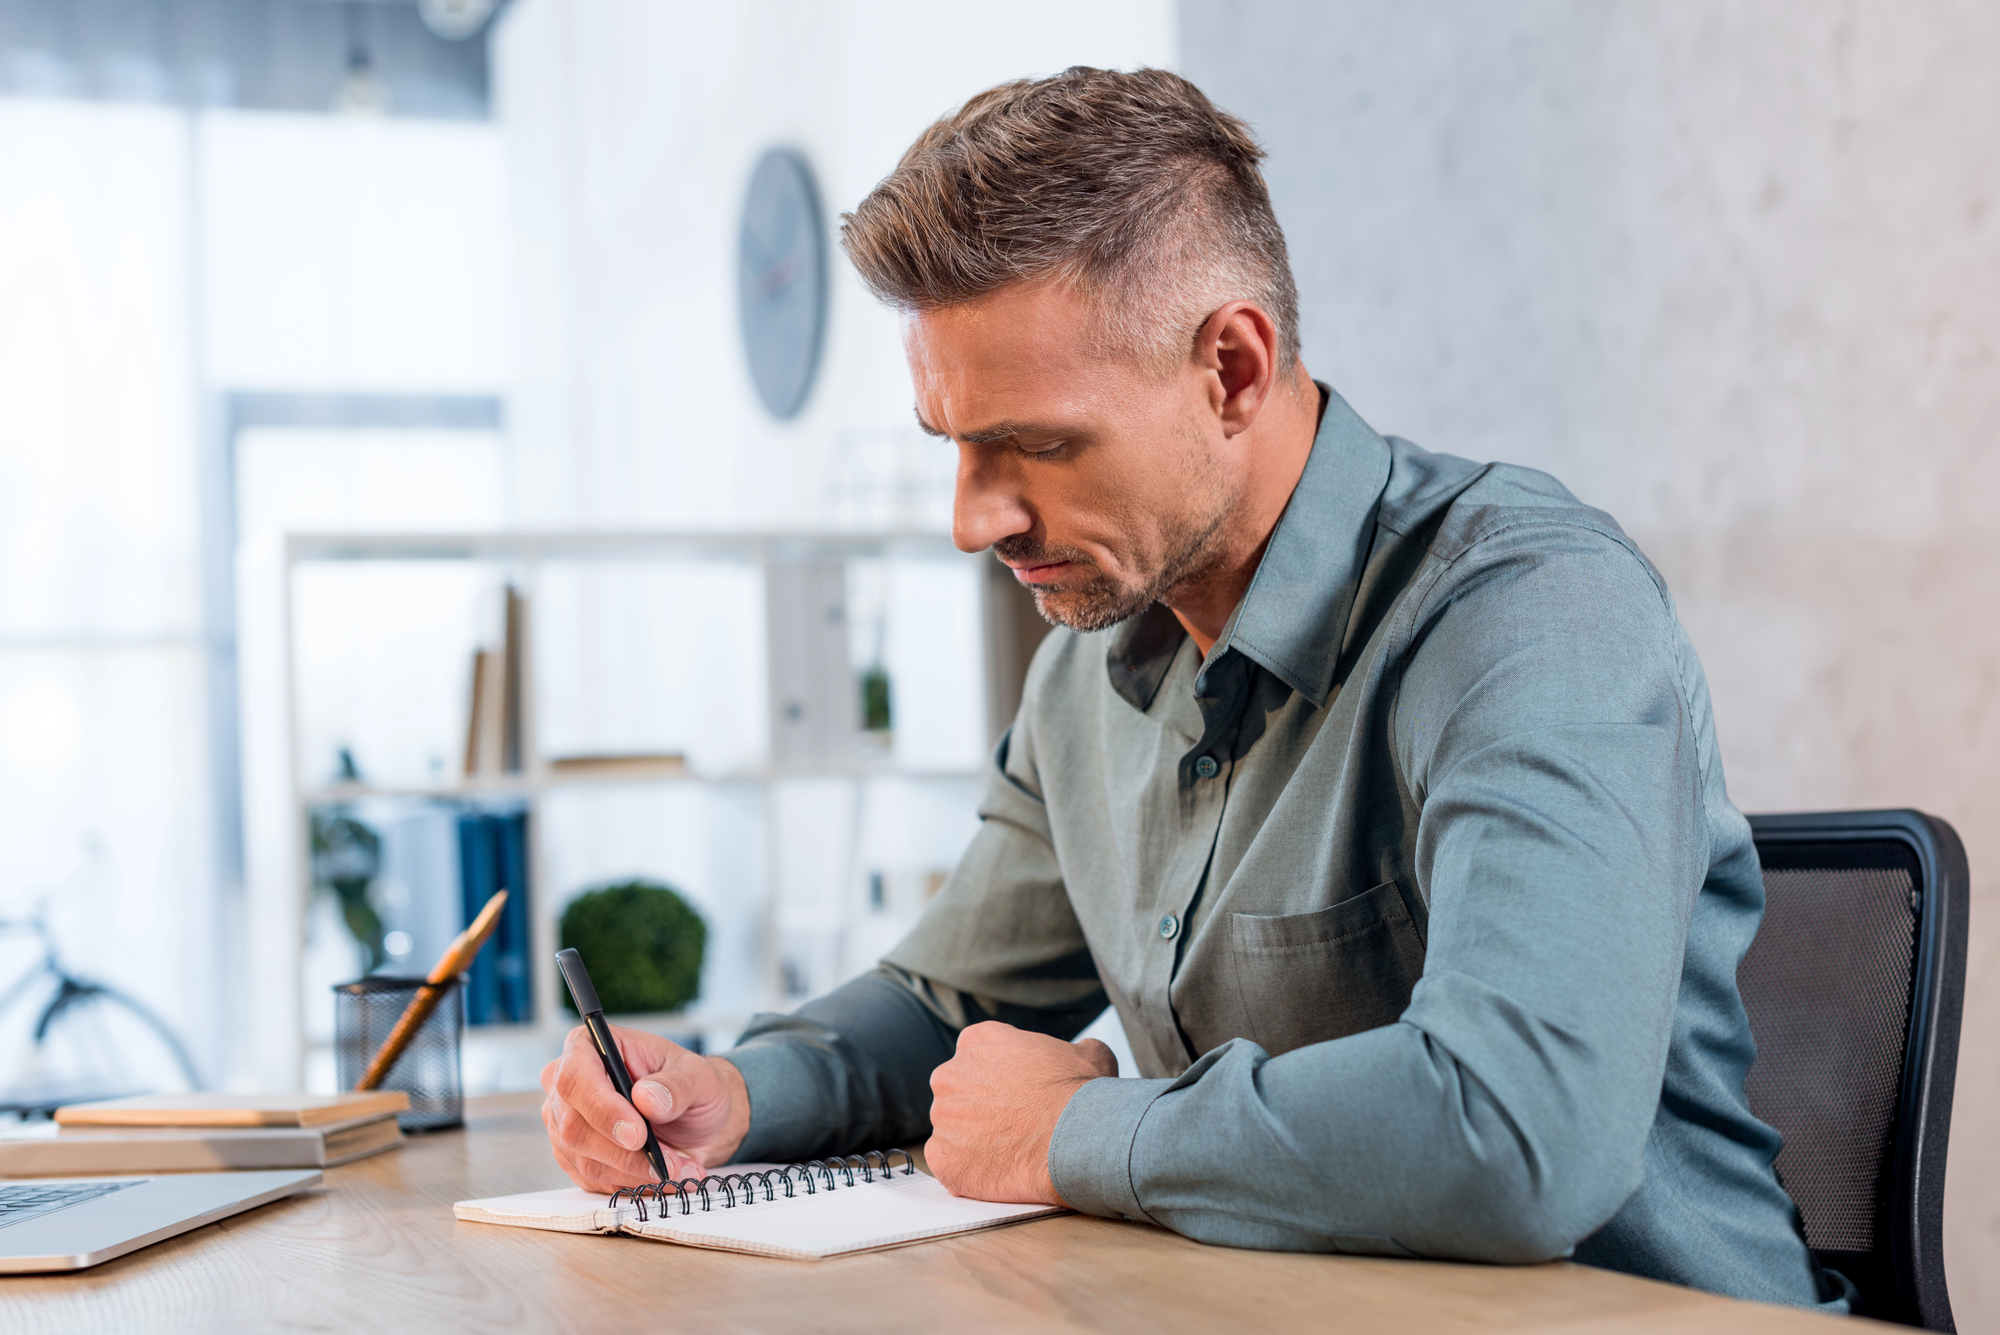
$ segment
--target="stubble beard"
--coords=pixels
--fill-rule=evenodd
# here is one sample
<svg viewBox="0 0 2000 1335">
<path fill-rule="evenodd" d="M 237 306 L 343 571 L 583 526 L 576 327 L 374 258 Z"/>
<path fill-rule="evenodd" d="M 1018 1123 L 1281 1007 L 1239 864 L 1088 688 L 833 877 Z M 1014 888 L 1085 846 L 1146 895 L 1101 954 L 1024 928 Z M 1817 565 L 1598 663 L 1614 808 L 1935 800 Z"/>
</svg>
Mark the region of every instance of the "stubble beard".
<svg viewBox="0 0 2000 1335">
<path fill-rule="evenodd" d="M 1187 456 L 1195 478 L 1186 493 L 1179 533 L 1155 568 L 1131 584 L 1122 584 L 1097 567 L 1095 561 L 1079 549 L 1043 546 L 1021 533 L 994 543 L 995 554 L 1014 565 L 1039 565 L 1066 561 L 1095 572 L 1080 585 L 1057 589 L 1030 585 L 1038 612 L 1049 622 L 1080 632 L 1100 632 L 1143 612 L 1157 602 L 1172 602 L 1175 591 L 1199 582 L 1222 560 L 1222 545 L 1218 540 L 1236 499 L 1197 441 Z"/>
</svg>

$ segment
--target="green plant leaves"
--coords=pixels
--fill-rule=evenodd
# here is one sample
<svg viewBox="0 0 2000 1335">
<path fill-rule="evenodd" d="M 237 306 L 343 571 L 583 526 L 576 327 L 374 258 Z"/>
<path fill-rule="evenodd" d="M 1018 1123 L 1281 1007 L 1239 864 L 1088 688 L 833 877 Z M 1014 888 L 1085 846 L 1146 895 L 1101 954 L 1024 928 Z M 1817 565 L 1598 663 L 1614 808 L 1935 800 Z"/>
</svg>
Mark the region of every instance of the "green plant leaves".
<svg viewBox="0 0 2000 1335">
<path fill-rule="evenodd" d="M 675 1011 L 696 999 L 707 927 L 700 916 L 673 888 L 655 882 L 632 880 L 587 891 L 569 902 L 560 921 L 561 946 L 580 952 L 607 1013 L 618 1014 Z M 565 991 L 562 1003 L 574 1013 L 574 1004 Z"/>
</svg>

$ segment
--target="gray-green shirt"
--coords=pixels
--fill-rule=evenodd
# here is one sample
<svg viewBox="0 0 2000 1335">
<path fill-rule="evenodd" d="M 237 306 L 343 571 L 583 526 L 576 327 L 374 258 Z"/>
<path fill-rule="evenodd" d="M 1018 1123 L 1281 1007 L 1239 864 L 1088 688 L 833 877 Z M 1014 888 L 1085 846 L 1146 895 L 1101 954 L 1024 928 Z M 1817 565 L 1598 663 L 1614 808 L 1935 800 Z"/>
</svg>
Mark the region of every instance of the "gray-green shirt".
<svg viewBox="0 0 2000 1335">
<path fill-rule="evenodd" d="M 1803 1244 L 1795 1211 L 1772 1171 L 1778 1136 L 1749 1113 L 1742 1086 L 1754 1050 L 1734 976 L 1762 916 L 1763 884 L 1747 824 L 1727 797 L 1703 673 L 1660 576 L 1613 521 L 1534 470 L 1472 463 L 1378 436 L 1325 387 L 1326 407 L 1309 462 L 1237 614 L 1205 660 L 1163 606 L 1102 634 L 1052 633 L 1036 656 L 1017 723 L 997 751 L 980 830 L 950 881 L 883 967 L 788 1017 L 761 1016 L 730 1056 L 744 1071 L 753 1114 L 745 1158 L 808 1157 L 919 1138 L 928 1131 L 929 1077 L 964 1024 L 988 1017 L 1068 1037 L 1112 1003 L 1146 1078 L 1089 1081 L 1064 1109 L 1048 1155 L 1054 1186 L 1079 1211 L 1153 1221 L 1200 1240 L 1242 1246 L 1519 1262 L 1563 1256 L 1752 1299 L 1844 1309 Z"/>
</svg>

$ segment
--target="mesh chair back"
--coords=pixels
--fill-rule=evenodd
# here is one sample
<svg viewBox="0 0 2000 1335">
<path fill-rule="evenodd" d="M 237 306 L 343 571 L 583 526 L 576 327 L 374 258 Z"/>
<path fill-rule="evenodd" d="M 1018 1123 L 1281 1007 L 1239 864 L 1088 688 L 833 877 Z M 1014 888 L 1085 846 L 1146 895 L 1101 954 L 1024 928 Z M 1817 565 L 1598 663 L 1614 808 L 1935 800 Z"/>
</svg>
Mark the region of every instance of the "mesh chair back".
<svg viewBox="0 0 2000 1335">
<path fill-rule="evenodd" d="M 1750 1108 L 1784 1136 L 1776 1172 L 1799 1208 L 1807 1242 L 1823 1262 L 1854 1280 L 1869 1315 L 1951 1330 L 1941 1262 L 1943 1163 L 1963 973 L 1963 856 L 1958 852 L 1954 913 L 1950 856 L 1958 841 L 1943 822 L 1904 811 L 1752 818 L 1767 891 L 1764 923 L 1739 969 L 1738 981 L 1759 1052 L 1745 1082 Z"/>
<path fill-rule="evenodd" d="M 1909 1009 L 1916 920 L 1917 871 L 1909 851 L 1898 844 L 1864 844 L 1842 849 L 1810 844 L 1781 849 L 1765 862 L 1766 914 L 1764 924 L 1738 974 L 1758 1043 L 1758 1056 L 1745 1083 L 1752 1109 L 1785 1136 L 1776 1170 L 1801 1212 L 1808 1244 L 1819 1252 L 1870 1253 L 1878 1247 L 1880 1186 L 1890 1169 Z"/>
</svg>

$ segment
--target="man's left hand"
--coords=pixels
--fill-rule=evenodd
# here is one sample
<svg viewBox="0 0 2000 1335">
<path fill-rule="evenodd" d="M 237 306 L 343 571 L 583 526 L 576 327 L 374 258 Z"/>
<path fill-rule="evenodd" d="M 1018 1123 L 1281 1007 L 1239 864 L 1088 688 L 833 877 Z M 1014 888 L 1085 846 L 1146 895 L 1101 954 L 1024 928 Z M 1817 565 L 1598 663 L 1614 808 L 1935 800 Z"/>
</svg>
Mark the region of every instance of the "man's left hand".
<svg viewBox="0 0 2000 1335">
<path fill-rule="evenodd" d="M 1117 1059 L 1107 1046 L 1094 1038 L 1072 1043 L 993 1021 L 970 1025 L 959 1034 L 955 1056 L 933 1071 L 932 1136 L 924 1148 L 928 1167 L 953 1195 L 990 1201 L 1067 1205 L 1055 1192 L 1046 1164 L 1053 1132 L 1072 1094 L 1090 1079 L 1117 1076 Z"/>
</svg>

